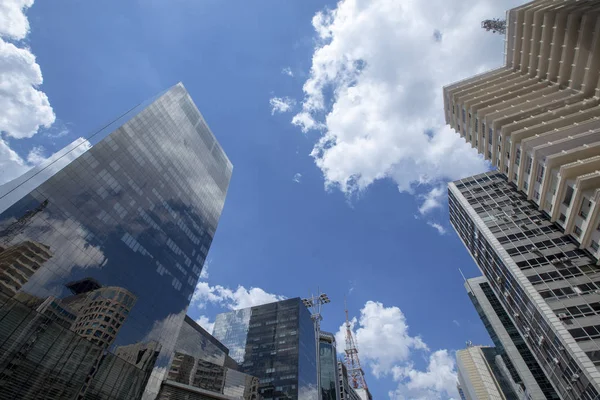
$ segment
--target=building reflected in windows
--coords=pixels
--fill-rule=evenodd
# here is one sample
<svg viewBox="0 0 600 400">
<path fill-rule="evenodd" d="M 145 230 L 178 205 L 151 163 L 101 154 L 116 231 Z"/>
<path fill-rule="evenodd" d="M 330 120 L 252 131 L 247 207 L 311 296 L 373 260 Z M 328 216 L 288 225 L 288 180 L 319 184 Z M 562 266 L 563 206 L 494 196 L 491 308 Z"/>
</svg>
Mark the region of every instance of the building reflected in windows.
<svg viewBox="0 0 600 400">
<path fill-rule="evenodd" d="M 217 315 L 214 328 L 213 335 L 229 349 L 232 356 L 240 365 L 240 371 L 258 377 L 260 381 L 259 394 L 265 398 L 277 398 L 307 400 L 316 399 L 318 394 L 316 363 L 316 345 L 314 327 L 309 311 L 299 298 L 295 298 Z"/>
<path fill-rule="evenodd" d="M 258 399 L 258 378 L 241 372 L 227 366 L 231 364 L 229 350 L 190 318 L 186 316 L 178 338 L 173 359 L 167 377 L 163 384 L 159 398 L 161 400 L 185 398 L 194 399 L 229 399 L 252 400 Z"/>
</svg>

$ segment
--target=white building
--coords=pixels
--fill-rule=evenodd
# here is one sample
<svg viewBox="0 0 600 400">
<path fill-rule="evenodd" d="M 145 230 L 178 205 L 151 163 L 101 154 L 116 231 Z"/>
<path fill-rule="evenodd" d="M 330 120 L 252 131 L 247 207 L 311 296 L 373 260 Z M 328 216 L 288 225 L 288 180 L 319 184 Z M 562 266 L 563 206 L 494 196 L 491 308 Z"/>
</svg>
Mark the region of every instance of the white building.
<svg viewBox="0 0 600 400">
<path fill-rule="evenodd" d="M 444 87 L 444 102 L 446 122 L 495 166 L 520 190 L 567 233 L 575 238 L 582 249 L 588 249 L 597 259 L 600 255 L 600 104 L 600 3 L 596 0 L 537 0 L 507 12 L 506 55 L 505 66 Z"/>
</svg>

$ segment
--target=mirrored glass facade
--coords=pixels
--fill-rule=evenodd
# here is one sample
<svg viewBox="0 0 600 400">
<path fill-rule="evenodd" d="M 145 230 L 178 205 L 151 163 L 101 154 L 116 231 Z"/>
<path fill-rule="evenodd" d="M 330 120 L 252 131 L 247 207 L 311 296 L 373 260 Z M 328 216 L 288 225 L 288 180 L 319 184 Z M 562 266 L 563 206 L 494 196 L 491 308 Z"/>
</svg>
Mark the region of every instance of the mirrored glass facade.
<svg viewBox="0 0 600 400">
<path fill-rule="evenodd" d="M 78 140 L 38 167 L 0 188 L 0 393 L 12 389 L 15 398 L 38 399 L 44 387 L 44 398 L 68 399 L 73 398 L 154 399 L 168 370 L 179 330 L 214 235 L 227 192 L 232 166 L 207 126 L 184 87 L 179 84 L 132 109 L 88 138 Z"/>
<path fill-rule="evenodd" d="M 209 392 L 222 394 L 232 399 L 254 400 L 258 399 L 258 378 L 248 375 L 226 366 L 226 361 L 228 357 L 228 349 L 197 324 L 190 318 L 186 316 L 178 337 L 172 362 L 158 399 L 165 400 L 181 397 L 199 395 L 210 396 Z"/>
<path fill-rule="evenodd" d="M 258 377 L 260 381 L 259 393 L 264 400 L 283 398 L 289 399 L 312 400 L 317 398 L 316 346 L 314 327 L 310 314 L 299 298 L 286 300 L 222 314 L 216 317 L 213 335 L 230 350 L 230 356 L 240 364 L 240 371 Z"/>
<path fill-rule="evenodd" d="M 337 366 L 336 352 L 335 339 L 334 335 L 328 332 L 320 331 L 319 348 L 320 375 L 321 379 L 320 383 L 321 389 L 321 400 L 335 400 L 339 399 L 338 369 Z"/>
</svg>

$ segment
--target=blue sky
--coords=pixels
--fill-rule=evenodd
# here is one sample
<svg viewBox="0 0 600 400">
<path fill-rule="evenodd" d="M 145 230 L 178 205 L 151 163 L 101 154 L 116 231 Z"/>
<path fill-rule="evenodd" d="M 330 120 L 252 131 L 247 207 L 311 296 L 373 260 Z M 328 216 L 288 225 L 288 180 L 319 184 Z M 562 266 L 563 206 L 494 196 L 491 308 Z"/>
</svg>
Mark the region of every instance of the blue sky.
<svg viewBox="0 0 600 400">
<path fill-rule="evenodd" d="M 0 10 L 0 77 L 0 132 L 0 180 L 5 183 L 74 140 L 86 136 L 133 105 L 182 80 L 235 167 L 227 201 L 209 256 L 208 268 L 188 313 L 208 326 L 218 312 L 284 297 L 306 296 L 320 288 L 333 299 L 324 312 L 323 329 L 338 333 L 344 318 L 344 295 L 352 318 L 369 387 L 376 399 L 430 399 L 455 397 L 453 351 L 464 347 L 465 340 L 490 345 L 490 341 L 464 290 L 459 268 L 469 277 L 479 273 L 449 224 L 445 195 L 445 182 L 485 170 L 488 166 L 443 123 L 441 86 L 502 64 L 503 38 L 481 30 L 479 20 L 499 16 L 517 3 L 513 0 L 498 5 L 490 0 L 417 1 L 347 0 L 336 2 L 263 0 L 254 2 L 169 0 L 106 1 L 102 2 L 6 0 Z"/>
</svg>

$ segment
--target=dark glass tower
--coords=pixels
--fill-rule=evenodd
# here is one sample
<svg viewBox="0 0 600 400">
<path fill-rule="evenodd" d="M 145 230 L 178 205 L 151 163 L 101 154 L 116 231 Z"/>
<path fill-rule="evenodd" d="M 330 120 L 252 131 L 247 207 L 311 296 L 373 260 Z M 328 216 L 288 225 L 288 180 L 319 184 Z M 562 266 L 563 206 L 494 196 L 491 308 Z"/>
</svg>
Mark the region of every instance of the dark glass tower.
<svg viewBox="0 0 600 400">
<path fill-rule="evenodd" d="M 299 298 L 282 301 L 220 314 L 216 317 L 213 335 L 230 350 L 229 355 L 240 364 L 241 371 L 259 378 L 260 382 L 259 394 L 266 400 L 270 399 L 313 400 L 317 398 L 316 346 L 313 322 L 310 313 Z"/>
<path fill-rule="evenodd" d="M 176 344 L 174 356 L 166 379 L 163 383 L 158 400 L 164 400 L 184 398 L 189 399 L 223 399 L 225 395 L 227 399 L 258 400 L 258 378 L 238 371 L 235 363 L 236 368 L 226 367 L 229 363 L 228 349 L 197 324 L 190 317 L 186 316 Z"/>
<path fill-rule="evenodd" d="M 11 398 L 32 399 L 118 398 L 125 399 L 154 398 L 168 369 L 176 339 L 214 234 L 223 207 L 232 169 L 231 165 L 182 84 L 177 85 L 132 109 L 87 139 L 80 139 L 59 152 L 45 163 L 0 188 L 0 391 Z"/>
<path fill-rule="evenodd" d="M 321 400 L 337 400 L 339 397 L 339 393 L 338 372 L 336 354 L 336 344 L 334 335 L 328 332 L 321 331 L 319 339 L 319 349 L 320 355 L 319 357 L 321 381 L 320 379 Z"/>
<path fill-rule="evenodd" d="M 509 182 L 503 173 L 487 172 L 449 184 L 450 221 L 487 280 L 481 287 L 489 293 L 488 302 L 496 307 L 496 314 L 505 318 L 504 322 L 507 332 L 514 328 L 521 340 L 515 335 L 515 343 L 522 343 L 529 352 L 521 352 L 522 359 L 530 365 L 532 374 L 546 397 L 574 400 L 599 398 L 600 389 L 600 270 L 595 259 L 556 223 L 551 222 L 547 214 Z M 544 373 L 546 380 L 537 379 L 538 373 Z"/>
</svg>

